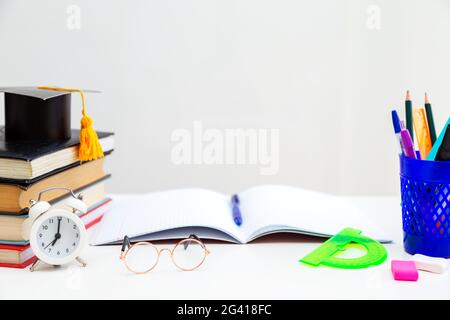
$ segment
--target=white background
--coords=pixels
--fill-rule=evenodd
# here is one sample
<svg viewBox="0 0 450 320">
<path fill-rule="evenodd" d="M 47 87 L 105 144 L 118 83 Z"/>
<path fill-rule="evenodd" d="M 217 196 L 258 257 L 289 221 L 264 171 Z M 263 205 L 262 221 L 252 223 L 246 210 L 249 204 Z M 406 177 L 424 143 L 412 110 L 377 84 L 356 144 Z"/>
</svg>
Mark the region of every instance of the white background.
<svg viewBox="0 0 450 320">
<path fill-rule="evenodd" d="M 412 89 L 415 106 L 423 103 L 423 91 L 429 91 L 439 131 L 448 116 L 450 64 L 450 2 L 443 0 L 422 1 L 402 0 L 391 1 L 339 0 L 301 1 L 238 0 L 98 1 L 49 1 L 0 0 L 0 85 L 46 85 L 75 86 L 102 90 L 102 95 L 88 95 L 88 112 L 92 115 L 96 129 L 116 132 L 117 147 L 109 165 L 114 176 L 109 191 L 132 193 L 187 186 L 201 186 L 229 193 L 259 183 L 291 184 L 334 193 L 355 194 L 396 194 L 398 187 L 396 148 L 389 112 L 393 105 L 402 109 L 405 90 Z M 225 166 L 188 165 L 176 166 L 170 160 L 171 134 L 177 128 L 192 129 L 193 120 L 201 120 L 206 128 L 275 128 L 280 130 L 280 169 L 276 176 L 262 176 L 255 165 Z M 74 3 L 81 8 L 81 30 L 72 30 L 67 27 L 67 8 Z M 380 30 L 367 28 L 371 4 L 380 8 Z M 73 126 L 77 128 L 79 110 L 73 109 Z M 4 123 L 2 101 L 0 122 Z M 75 97 L 73 105 L 79 105 Z"/>
</svg>

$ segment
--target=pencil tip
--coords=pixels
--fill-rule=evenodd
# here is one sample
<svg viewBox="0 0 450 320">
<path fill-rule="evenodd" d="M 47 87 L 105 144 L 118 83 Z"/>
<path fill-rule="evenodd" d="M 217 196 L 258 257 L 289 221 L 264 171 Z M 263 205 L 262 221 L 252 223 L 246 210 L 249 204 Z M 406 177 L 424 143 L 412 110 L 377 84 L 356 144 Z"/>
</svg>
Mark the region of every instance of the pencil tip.
<svg viewBox="0 0 450 320">
<path fill-rule="evenodd" d="M 425 103 L 428 104 L 429 104 L 429 101 L 427 93 L 425 91 Z"/>
<path fill-rule="evenodd" d="M 409 100 L 407 101 L 411 100 L 410 92 L 411 91 L 407 90 L 406 95 L 406 100 Z"/>
</svg>

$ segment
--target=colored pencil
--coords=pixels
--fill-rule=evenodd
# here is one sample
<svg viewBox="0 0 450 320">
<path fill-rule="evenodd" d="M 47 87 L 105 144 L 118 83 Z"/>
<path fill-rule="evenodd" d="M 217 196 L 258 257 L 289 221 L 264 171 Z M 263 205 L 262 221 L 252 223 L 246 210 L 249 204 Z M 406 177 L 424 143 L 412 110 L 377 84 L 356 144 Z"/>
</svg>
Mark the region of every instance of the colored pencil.
<svg viewBox="0 0 450 320">
<path fill-rule="evenodd" d="M 428 98 L 427 93 L 425 93 L 425 108 L 427 120 L 428 125 L 430 134 L 431 142 L 434 146 L 434 144 L 437 138 L 434 120 L 431 104 Z"/>
<path fill-rule="evenodd" d="M 413 120 L 412 104 L 410 92 L 408 89 L 406 93 L 405 106 L 406 128 L 410 133 L 412 141 L 414 141 L 414 137 Z"/>
</svg>

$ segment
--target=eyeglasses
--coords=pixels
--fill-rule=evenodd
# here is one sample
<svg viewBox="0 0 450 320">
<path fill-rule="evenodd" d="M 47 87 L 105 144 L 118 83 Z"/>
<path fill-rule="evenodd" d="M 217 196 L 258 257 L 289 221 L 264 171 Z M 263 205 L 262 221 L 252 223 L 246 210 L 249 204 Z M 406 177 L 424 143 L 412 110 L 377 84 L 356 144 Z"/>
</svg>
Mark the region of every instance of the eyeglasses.
<svg viewBox="0 0 450 320">
<path fill-rule="evenodd" d="M 121 252 L 120 258 L 124 263 L 128 270 L 137 274 L 143 274 L 149 272 L 155 268 L 159 261 L 159 257 L 163 251 L 168 251 L 175 266 L 183 271 L 191 271 L 201 266 L 206 258 L 206 256 L 210 253 L 203 242 L 195 235 L 192 234 L 187 238 L 180 241 L 171 249 L 167 248 L 159 249 L 156 246 L 149 242 L 139 242 L 132 245 L 127 235 L 124 237 Z"/>
</svg>

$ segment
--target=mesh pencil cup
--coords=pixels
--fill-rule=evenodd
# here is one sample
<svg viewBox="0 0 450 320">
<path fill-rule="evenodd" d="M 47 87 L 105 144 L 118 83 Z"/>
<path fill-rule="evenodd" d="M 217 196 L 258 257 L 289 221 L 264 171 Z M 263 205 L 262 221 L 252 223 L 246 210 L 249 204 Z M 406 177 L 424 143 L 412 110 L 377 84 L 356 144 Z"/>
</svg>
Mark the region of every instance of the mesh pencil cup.
<svg viewBox="0 0 450 320">
<path fill-rule="evenodd" d="M 450 258 L 450 162 L 417 160 L 400 155 L 400 169 L 403 231 L 404 235 L 403 239 L 405 251 L 411 254 L 419 253 L 430 256 L 439 257 Z"/>
</svg>

